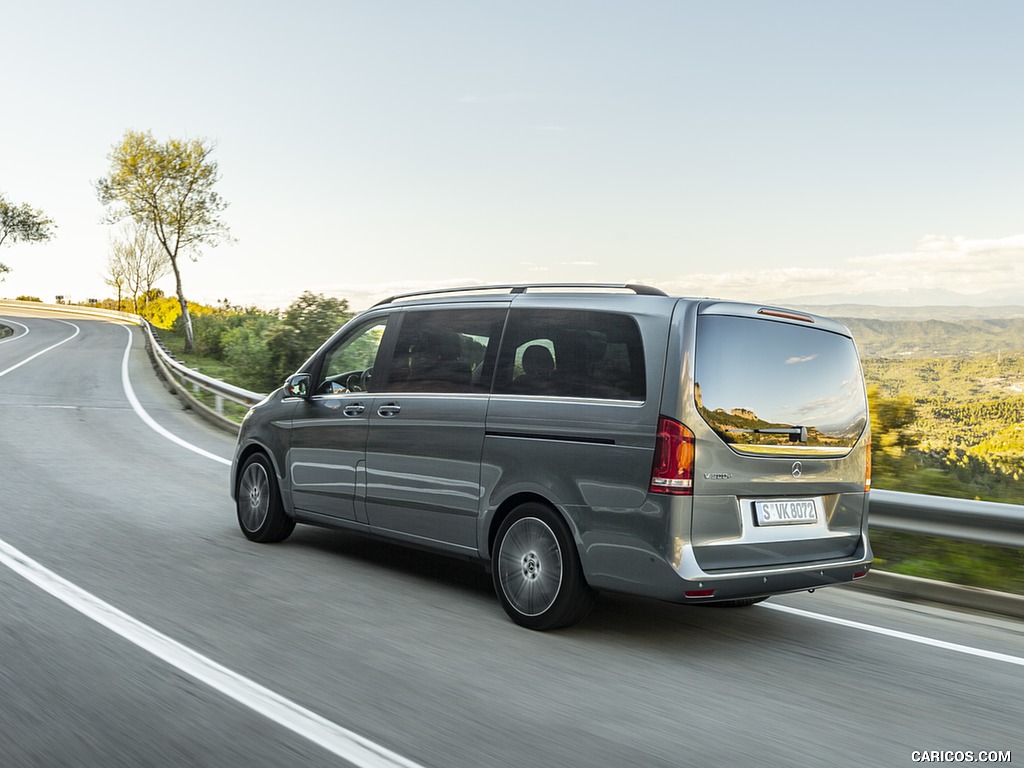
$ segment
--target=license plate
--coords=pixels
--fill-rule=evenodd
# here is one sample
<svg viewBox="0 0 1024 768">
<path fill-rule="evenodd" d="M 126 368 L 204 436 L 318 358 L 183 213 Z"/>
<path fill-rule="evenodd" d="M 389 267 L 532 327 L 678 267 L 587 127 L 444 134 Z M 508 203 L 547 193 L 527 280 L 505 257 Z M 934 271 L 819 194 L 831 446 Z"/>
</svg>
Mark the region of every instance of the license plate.
<svg viewBox="0 0 1024 768">
<path fill-rule="evenodd" d="M 786 499 L 788 500 L 755 501 L 754 506 L 758 526 L 813 524 L 818 522 L 820 518 L 818 506 L 815 499 Z"/>
</svg>

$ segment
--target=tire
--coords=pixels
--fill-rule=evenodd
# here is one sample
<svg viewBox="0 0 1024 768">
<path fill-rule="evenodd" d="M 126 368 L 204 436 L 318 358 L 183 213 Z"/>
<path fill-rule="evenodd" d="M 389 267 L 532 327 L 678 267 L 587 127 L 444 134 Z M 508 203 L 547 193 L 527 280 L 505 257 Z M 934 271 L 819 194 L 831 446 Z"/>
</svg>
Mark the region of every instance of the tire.
<svg viewBox="0 0 1024 768">
<path fill-rule="evenodd" d="M 243 533 L 249 540 L 264 543 L 281 542 L 291 534 L 296 522 L 284 512 L 275 473 L 269 459 L 262 453 L 255 453 L 246 460 L 239 475 L 236 507 L 238 522 Z"/>
<path fill-rule="evenodd" d="M 531 502 L 516 507 L 499 526 L 492 553 L 492 573 L 495 590 L 501 606 L 512 620 L 521 626 L 536 630 L 549 630 L 568 626 L 581 620 L 589 611 L 595 599 L 594 593 L 586 583 L 576 548 L 568 528 L 559 515 L 543 504 Z"/>
</svg>

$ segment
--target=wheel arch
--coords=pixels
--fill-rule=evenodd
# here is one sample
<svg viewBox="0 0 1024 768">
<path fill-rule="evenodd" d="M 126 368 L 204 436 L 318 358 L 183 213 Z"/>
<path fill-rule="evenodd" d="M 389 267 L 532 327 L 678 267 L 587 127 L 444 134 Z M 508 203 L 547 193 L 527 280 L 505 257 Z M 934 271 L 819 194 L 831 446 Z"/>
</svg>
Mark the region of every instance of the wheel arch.
<svg viewBox="0 0 1024 768">
<path fill-rule="evenodd" d="M 277 460 L 272 451 L 266 446 L 259 442 L 251 442 L 240 451 L 234 467 L 234 476 L 232 480 L 232 487 L 233 497 L 236 499 L 241 478 L 241 471 L 245 464 L 253 454 L 261 453 L 265 455 L 273 468 L 280 492 L 284 495 L 285 491 L 284 477 Z"/>
<path fill-rule="evenodd" d="M 509 496 L 500 503 L 491 518 L 487 533 L 485 557 L 489 560 L 492 554 L 497 533 L 503 522 L 513 510 L 525 503 L 533 502 L 541 504 L 547 507 L 560 517 L 567 527 L 578 551 L 580 550 L 578 533 L 570 518 L 561 509 L 542 494 L 532 491 L 520 491 Z"/>
</svg>

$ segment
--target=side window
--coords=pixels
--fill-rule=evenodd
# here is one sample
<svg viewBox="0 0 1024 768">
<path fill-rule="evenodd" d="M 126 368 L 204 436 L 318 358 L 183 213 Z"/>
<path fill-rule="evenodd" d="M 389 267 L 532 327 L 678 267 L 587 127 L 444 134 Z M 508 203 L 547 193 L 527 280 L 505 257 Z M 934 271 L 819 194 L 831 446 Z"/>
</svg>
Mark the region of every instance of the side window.
<svg viewBox="0 0 1024 768">
<path fill-rule="evenodd" d="M 494 361 L 506 313 L 505 309 L 480 308 L 476 309 L 449 309 L 409 310 L 404 314 L 391 365 L 387 391 L 448 393 L 489 392 L 494 369 Z"/>
<path fill-rule="evenodd" d="M 377 354 L 389 318 L 385 317 L 372 321 L 345 338 L 325 355 L 321 370 L 320 381 L 316 390 L 317 394 L 338 394 L 371 390 L 373 370 Z"/>
<path fill-rule="evenodd" d="M 635 320 L 627 315 L 603 312 L 561 309 L 513 309 L 510 314 L 505 340 L 499 361 L 495 389 L 498 393 L 643 401 L 646 396 L 645 360 L 641 336 Z"/>
</svg>

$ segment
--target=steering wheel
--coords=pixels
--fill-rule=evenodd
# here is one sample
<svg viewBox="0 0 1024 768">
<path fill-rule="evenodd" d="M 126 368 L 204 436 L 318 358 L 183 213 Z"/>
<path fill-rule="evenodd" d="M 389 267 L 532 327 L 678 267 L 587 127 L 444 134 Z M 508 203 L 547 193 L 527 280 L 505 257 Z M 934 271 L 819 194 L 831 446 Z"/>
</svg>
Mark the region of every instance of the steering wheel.
<svg viewBox="0 0 1024 768">
<path fill-rule="evenodd" d="M 355 372 L 345 377 L 344 382 L 345 389 L 350 392 L 359 392 L 368 391 L 368 388 L 372 373 L 372 367 L 360 372 Z"/>
</svg>

